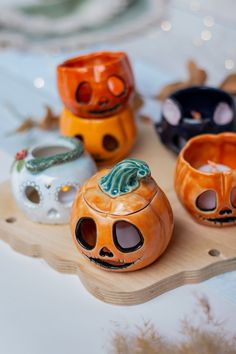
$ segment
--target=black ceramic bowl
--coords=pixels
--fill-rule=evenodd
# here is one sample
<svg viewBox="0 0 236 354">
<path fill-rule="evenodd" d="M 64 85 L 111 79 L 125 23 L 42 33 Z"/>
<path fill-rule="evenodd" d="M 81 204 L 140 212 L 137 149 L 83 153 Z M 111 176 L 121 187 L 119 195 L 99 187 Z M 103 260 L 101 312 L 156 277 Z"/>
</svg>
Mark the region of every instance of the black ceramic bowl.
<svg viewBox="0 0 236 354">
<path fill-rule="evenodd" d="M 214 88 L 201 86 L 188 88 L 180 90 L 173 93 L 164 101 L 162 109 L 161 122 L 154 125 L 162 141 L 165 145 L 176 153 L 178 153 L 188 140 L 193 137 L 200 134 L 215 134 L 227 131 L 235 131 L 236 121 L 235 114 L 236 116 L 234 100 L 232 96 L 224 91 Z"/>
</svg>

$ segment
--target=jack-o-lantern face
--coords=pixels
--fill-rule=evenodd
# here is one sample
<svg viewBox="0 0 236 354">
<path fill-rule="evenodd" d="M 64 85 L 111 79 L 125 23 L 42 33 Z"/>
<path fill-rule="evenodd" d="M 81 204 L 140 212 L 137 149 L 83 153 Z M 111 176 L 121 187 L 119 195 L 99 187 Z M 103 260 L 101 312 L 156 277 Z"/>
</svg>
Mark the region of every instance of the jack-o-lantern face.
<svg viewBox="0 0 236 354">
<path fill-rule="evenodd" d="M 75 139 L 65 138 L 55 138 L 32 147 L 28 150 L 23 150 L 16 154 L 15 160 L 12 168 L 11 175 L 12 188 L 13 194 L 19 207 L 28 218 L 37 222 L 49 224 L 63 224 L 69 222 L 72 204 L 76 194 L 77 189 L 91 176 L 96 172 L 96 165 L 92 159 L 84 150 L 83 144 Z"/>
<path fill-rule="evenodd" d="M 122 161 L 111 170 L 102 170 L 94 176 L 79 190 L 72 209 L 71 229 L 73 238 L 79 251 L 96 266 L 109 271 L 132 271 L 145 267 L 153 262 L 164 252 L 171 238 L 173 227 L 173 217 L 170 205 L 165 195 L 150 176 L 150 170 L 144 162 L 132 159 Z"/>
<path fill-rule="evenodd" d="M 67 109 L 77 116 L 87 118 L 93 118 L 108 117 L 118 113 L 126 106 L 133 92 L 134 86 L 134 79 L 131 67 L 127 55 L 122 52 L 100 52 L 81 56 L 66 61 L 57 67 L 57 80 L 59 93 L 63 102 Z"/>
<path fill-rule="evenodd" d="M 235 123 L 235 111 L 233 98 L 227 93 L 219 89 L 208 87 L 193 87 L 177 91 L 171 95 L 163 104 L 162 111 L 162 119 L 160 123 L 156 124 L 156 128 L 161 138 L 162 142 L 172 150 L 177 153 L 181 150 L 189 139 L 200 134 L 214 134 L 226 131 L 233 131 Z"/>
<path fill-rule="evenodd" d="M 175 178 L 175 186 L 177 194 L 183 204 L 196 220 L 204 224 L 214 226 L 225 226 L 236 225 L 236 134 L 232 133 L 223 133 L 218 135 L 204 135 L 191 139 L 186 146 L 181 152 L 178 159 Z"/>
<path fill-rule="evenodd" d="M 99 162 L 114 163 L 125 157 L 131 149 L 135 141 L 136 135 L 136 127 L 132 110 L 128 107 L 116 115 L 105 119 L 88 119 L 80 118 L 74 115 L 66 109 L 63 110 L 60 119 L 60 129 L 62 135 L 76 137 L 84 142 L 86 150 Z"/>
</svg>

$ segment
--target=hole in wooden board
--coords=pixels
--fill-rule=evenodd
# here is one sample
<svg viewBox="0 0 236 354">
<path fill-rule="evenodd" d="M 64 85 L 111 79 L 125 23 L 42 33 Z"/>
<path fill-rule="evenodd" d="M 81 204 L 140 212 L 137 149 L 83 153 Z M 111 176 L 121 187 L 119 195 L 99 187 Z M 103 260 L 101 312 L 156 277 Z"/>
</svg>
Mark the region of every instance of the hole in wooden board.
<svg viewBox="0 0 236 354">
<path fill-rule="evenodd" d="M 213 257 L 218 257 L 220 255 L 220 251 L 216 249 L 213 249 L 209 250 L 208 254 Z"/>
<path fill-rule="evenodd" d="M 16 222 L 16 218 L 14 217 L 8 217 L 10 218 L 6 218 L 5 221 L 8 223 L 12 223 Z"/>
</svg>

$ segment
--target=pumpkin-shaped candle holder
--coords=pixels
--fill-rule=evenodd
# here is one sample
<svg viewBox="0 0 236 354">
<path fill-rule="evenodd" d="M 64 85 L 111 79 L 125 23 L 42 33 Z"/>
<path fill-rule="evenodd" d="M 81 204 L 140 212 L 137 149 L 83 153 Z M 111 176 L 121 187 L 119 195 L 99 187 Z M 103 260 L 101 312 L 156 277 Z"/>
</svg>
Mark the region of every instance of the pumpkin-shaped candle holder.
<svg viewBox="0 0 236 354">
<path fill-rule="evenodd" d="M 26 215 L 30 219 L 41 223 L 52 224 L 59 224 L 68 223 L 72 204 L 78 188 L 90 177 L 96 172 L 96 165 L 90 156 L 84 151 L 83 144 L 76 139 L 60 137 L 33 147 L 27 150 L 23 150 L 16 154 L 15 160 L 12 169 L 11 179 L 13 194 L 19 207 Z"/>
<path fill-rule="evenodd" d="M 180 153 L 177 162 L 175 177 L 175 186 L 176 192 L 181 202 L 194 218 L 198 222 L 206 225 L 220 227 L 234 225 L 236 224 L 236 133 L 222 133 L 217 135 L 202 135 L 191 139 L 186 145 Z"/>
<path fill-rule="evenodd" d="M 124 52 L 97 52 L 73 58 L 66 61 L 58 66 L 57 73 L 58 90 L 65 107 L 61 115 L 60 124 L 61 135 L 77 137 L 83 141 L 87 150 L 91 153 L 96 160 L 112 163 L 119 160 L 127 154 L 133 145 L 136 137 L 136 128 L 132 109 L 129 106 L 134 90 L 134 78 L 130 63 L 127 56 Z"/>
<path fill-rule="evenodd" d="M 151 176 L 149 168 L 145 162 L 134 159 L 122 160 L 110 170 L 103 170 L 99 172 L 86 182 L 77 194 L 72 210 L 71 226 L 72 236 L 79 251 L 93 264 L 105 270 L 121 272 L 133 271 L 147 266 L 153 262 L 164 252 L 171 238 L 173 227 L 173 215 L 168 199 Z"/>
<path fill-rule="evenodd" d="M 233 131 L 235 128 L 235 107 L 233 99 L 228 93 L 219 89 L 208 87 L 203 87 L 193 87 L 177 91 L 170 95 L 163 103 L 161 121 L 160 123 L 156 124 L 156 128 L 163 143 L 174 152 L 178 153 L 190 138 L 202 134 L 214 134 L 229 131 Z"/>
</svg>

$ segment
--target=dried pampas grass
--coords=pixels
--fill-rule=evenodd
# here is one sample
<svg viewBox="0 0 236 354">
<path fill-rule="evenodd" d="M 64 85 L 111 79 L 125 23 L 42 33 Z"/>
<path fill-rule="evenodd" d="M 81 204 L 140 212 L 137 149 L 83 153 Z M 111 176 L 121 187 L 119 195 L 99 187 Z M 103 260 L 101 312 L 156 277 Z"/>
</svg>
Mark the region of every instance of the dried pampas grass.
<svg viewBox="0 0 236 354">
<path fill-rule="evenodd" d="M 204 319 L 200 328 L 193 324 L 188 319 L 181 322 L 180 331 L 184 338 L 180 343 L 176 343 L 171 342 L 171 338 L 168 339 L 160 335 L 157 328 L 150 322 L 145 322 L 142 327 L 136 329 L 134 333 L 127 331 L 116 330 L 111 343 L 111 349 L 108 353 L 119 354 L 236 354 L 236 336 L 227 334 L 223 327 L 223 323 L 216 320 L 212 312 L 211 307 L 206 297 L 198 297 L 199 309 L 203 315 Z M 210 327 L 210 329 L 205 328 Z"/>
</svg>

